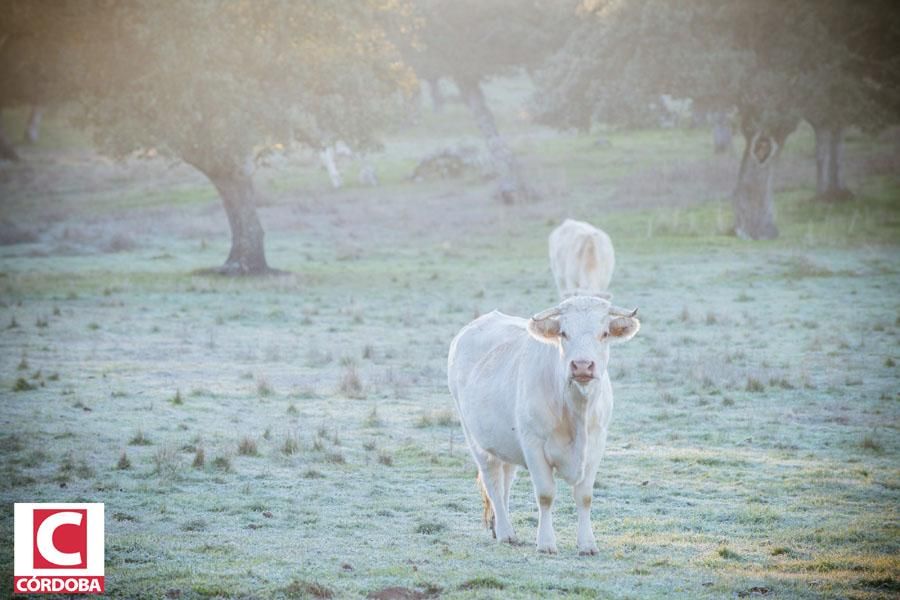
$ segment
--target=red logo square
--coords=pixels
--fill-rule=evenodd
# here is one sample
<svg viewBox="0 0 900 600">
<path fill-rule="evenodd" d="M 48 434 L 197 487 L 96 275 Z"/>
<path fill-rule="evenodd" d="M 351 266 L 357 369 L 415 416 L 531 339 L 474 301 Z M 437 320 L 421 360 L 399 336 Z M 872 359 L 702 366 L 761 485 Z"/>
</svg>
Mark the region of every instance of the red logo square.
<svg viewBox="0 0 900 600">
<path fill-rule="evenodd" d="M 88 547 L 87 538 L 88 528 L 87 524 L 88 514 L 86 509 L 35 509 L 33 512 L 34 568 L 41 569 L 63 568 L 80 569 L 86 568 Z"/>
</svg>

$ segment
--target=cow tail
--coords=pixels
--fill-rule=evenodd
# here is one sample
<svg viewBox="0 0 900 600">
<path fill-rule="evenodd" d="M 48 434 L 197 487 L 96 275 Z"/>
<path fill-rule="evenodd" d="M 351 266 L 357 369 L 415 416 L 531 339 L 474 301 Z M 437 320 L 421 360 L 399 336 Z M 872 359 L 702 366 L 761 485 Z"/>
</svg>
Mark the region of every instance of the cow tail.
<svg viewBox="0 0 900 600">
<path fill-rule="evenodd" d="M 480 470 L 475 478 L 481 494 L 483 505 L 483 514 L 482 519 L 484 527 L 490 529 L 494 538 L 496 538 L 495 521 L 495 517 L 492 505 L 482 478 Z"/>
</svg>

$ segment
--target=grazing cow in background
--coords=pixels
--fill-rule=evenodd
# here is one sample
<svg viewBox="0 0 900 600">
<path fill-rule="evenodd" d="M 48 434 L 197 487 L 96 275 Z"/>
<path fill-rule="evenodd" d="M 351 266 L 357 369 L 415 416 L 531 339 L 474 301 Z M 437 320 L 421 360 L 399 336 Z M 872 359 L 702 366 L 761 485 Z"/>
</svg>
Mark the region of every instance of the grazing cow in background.
<svg viewBox="0 0 900 600">
<path fill-rule="evenodd" d="M 448 361 L 448 381 L 468 445 L 476 463 L 483 496 L 485 524 L 500 542 L 514 542 L 516 538 L 508 515 L 510 490 L 518 465 L 529 469 L 540 512 L 537 539 L 537 551 L 554 554 L 557 550 L 551 511 L 556 489 L 554 472 L 572 485 L 578 513 L 577 544 L 580 554 L 594 554 L 598 552 L 589 517 L 594 480 L 604 449 L 614 400 L 607 369 L 611 343 L 630 340 L 641 327 L 633 312 L 613 306 L 606 297 L 575 296 L 526 320 L 494 311 L 464 326 L 451 343 Z"/>
<path fill-rule="evenodd" d="M 567 219 L 549 235 L 549 252 L 552 272 L 561 298 L 582 294 L 591 295 L 605 292 L 608 288 L 615 264 L 615 259 L 613 245 L 608 235 L 602 231 L 585 222 Z"/>
</svg>

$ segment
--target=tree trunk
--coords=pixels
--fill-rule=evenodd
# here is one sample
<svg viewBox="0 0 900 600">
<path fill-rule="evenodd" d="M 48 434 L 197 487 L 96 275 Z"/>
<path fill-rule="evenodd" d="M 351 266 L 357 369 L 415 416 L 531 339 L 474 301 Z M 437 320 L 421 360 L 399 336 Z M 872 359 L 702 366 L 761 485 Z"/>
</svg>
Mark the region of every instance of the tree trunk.
<svg viewBox="0 0 900 600">
<path fill-rule="evenodd" d="M 24 141 L 33 144 L 37 142 L 39 138 L 40 129 L 44 108 L 34 104 L 31 111 L 24 135 Z"/>
<path fill-rule="evenodd" d="M 779 145 L 773 137 L 760 131 L 750 136 L 745 136 L 746 141 L 737 184 L 733 198 L 735 218 L 735 232 L 738 237 L 755 240 L 774 239 L 779 235 L 775 223 L 772 184 L 774 164 L 780 152 Z"/>
<path fill-rule="evenodd" d="M 846 188 L 842 172 L 844 128 L 838 125 L 819 123 L 812 123 L 815 136 L 816 158 L 816 198 L 825 201 L 844 201 L 852 199 L 854 195 Z"/>
<path fill-rule="evenodd" d="M 488 106 L 479 81 L 474 81 L 457 77 L 456 82 L 474 118 L 479 129 L 484 137 L 495 169 L 499 177 L 499 188 L 495 194 L 508 205 L 517 201 L 533 198 L 535 194 L 523 177 L 520 166 L 508 145 L 499 132 L 493 114 Z"/>
<path fill-rule="evenodd" d="M 816 196 L 822 196 L 828 188 L 828 177 L 830 146 L 830 141 L 831 131 L 827 127 L 813 124 L 815 140 L 816 168 Z"/>
<path fill-rule="evenodd" d="M 844 147 L 844 129 L 838 125 L 833 131 L 830 142 L 830 149 L 829 188 L 829 192 L 852 196 L 845 186 L 843 173 Z"/>
<path fill-rule="evenodd" d="M 195 163 L 191 163 L 205 174 L 216 188 L 224 205 L 231 232 L 231 249 L 225 264 L 216 271 L 223 275 L 248 275 L 265 274 L 271 272 L 266 260 L 264 245 L 264 233 L 257 214 L 255 190 L 250 172 L 249 165 L 234 165 L 200 166 Z"/>
<path fill-rule="evenodd" d="M 732 151 L 733 133 L 731 122 L 725 111 L 714 111 L 711 116 L 713 127 L 713 136 L 714 152 L 717 154 L 729 153 Z"/>
<path fill-rule="evenodd" d="M 0 160 L 18 161 L 19 157 L 13 146 L 10 142 L 6 135 L 2 120 L 2 114 L 0 114 Z"/>
</svg>

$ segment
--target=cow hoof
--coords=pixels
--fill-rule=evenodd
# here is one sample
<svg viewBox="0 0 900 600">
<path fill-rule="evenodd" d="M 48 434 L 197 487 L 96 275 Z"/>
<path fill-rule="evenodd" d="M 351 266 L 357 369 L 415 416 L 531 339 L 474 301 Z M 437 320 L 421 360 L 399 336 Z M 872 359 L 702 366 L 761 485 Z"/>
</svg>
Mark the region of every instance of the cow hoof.
<svg viewBox="0 0 900 600">
<path fill-rule="evenodd" d="M 591 556 L 598 555 L 599 551 L 597 547 L 581 549 L 579 551 L 579 556 Z"/>
<path fill-rule="evenodd" d="M 550 546 L 546 546 L 542 547 L 540 545 L 537 549 L 539 553 L 544 554 L 553 555 L 557 554 L 557 549 L 555 545 Z"/>
<path fill-rule="evenodd" d="M 515 535 L 508 535 L 501 538 L 497 538 L 500 543 L 506 543 L 512 545 L 517 545 L 518 541 Z"/>
</svg>

